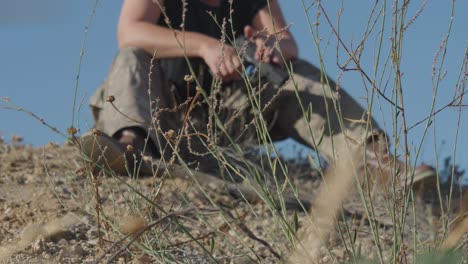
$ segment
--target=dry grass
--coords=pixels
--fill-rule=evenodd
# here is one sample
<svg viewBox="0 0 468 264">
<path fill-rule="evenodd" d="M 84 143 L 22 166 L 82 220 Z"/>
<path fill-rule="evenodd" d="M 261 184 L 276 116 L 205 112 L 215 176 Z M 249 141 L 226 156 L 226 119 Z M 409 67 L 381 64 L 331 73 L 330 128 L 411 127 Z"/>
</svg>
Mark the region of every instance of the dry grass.
<svg viewBox="0 0 468 264">
<path fill-rule="evenodd" d="M 389 186 L 394 192 L 380 200 L 361 188 L 357 169 L 363 166 L 363 154 L 357 149 L 338 155 L 342 159 L 329 166 L 323 178 L 318 176 L 323 168 L 312 168 L 317 162 L 313 158 L 288 163 L 279 158 L 258 154 L 254 161 L 246 155 L 244 146 L 229 138 L 232 147 L 228 150 L 209 145 L 209 154 L 216 156 L 220 166 L 243 179 L 242 183 L 228 183 L 186 165 L 177 152 L 168 159 L 155 161 L 154 177 L 143 179 L 137 174 L 117 175 L 109 171 L 95 173 L 86 166 L 75 172 L 75 164 L 84 165 L 86 158 L 82 156 L 77 159 L 79 146 L 76 136 L 74 104 L 71 127 L 64 133 L 29 111 L 22 108 L 5 98 L 1 98 L 0 108 L 24 112 L 76 144 L 77 149 L 67 149 L 69 156 L 54 155 L 54 162 L 61 159 L 62 165 L 50 165 L 46 156 L 39 159 L 38 150 L 24 148 L 19 144 L 8 144 L 1 142 L 0 187 L 6 192 L 21 192 L 19 196 L 27 196 L 27 186 L 50 185 L 46 202 L 51 201 L 49 191 L 57 195 L 53 203 L 61 204 L 67 212 L 80 210 L 84 218 L 69 218 L 65 212 L 47 216 L 38 223 L 33 213 L 22 222 L 11 216 L 17 223 L 26 224 L 12 227 L 12 218 L 2 218 L 0 258 L 15 263 L 15 256 L 28 255 L 22 259 L 42 261 L 41 256 L 46 255 L 55 260 L 63 260 L 59 253 L 43 245 L 35 251 L 33 245 L 56 236 L 68 243 L 77 239 L 84 250 L 77 258 L 83 262 L 111 262 L 117 259 L 138 262 L 143 259 L 155 262 L 178 263 L 272 263 L 276 262 L 297 263 L 366 263 L 362 256 L 380 263 L 410 263 L 425 260 L 433 255 L 419 255 L 425 251 L 432 251 L 442 259 L 432 258 L 433 263 L 451 263 L 447 259 L 467 264 L 468 256 L 448 255 L 442 253 L 455 249 L 467 250 L 466 234 L 468 230 L 468 195 L 464 196 L 457 217 L 452 210 L 455 189 L 451 185 L 449 194 L 440 189 L 435 190 L 438 200 L 429 203 L 411 191 L 402 192 L 395 186 Z M 362 67 L 358 50 L 354 51 L 339 34 L 339 25 L 332 23 L 320 1 L 307 5 L 302 1 L 306 14 L 312 7 L 317 13 L 317 20 L 321 17 L 348 56 L 347 61 L 357 65 L 352 69 L 343 66 L 343 74 L 352 70 L 359 73 L 370 92 L 366 94 L 370 108 L 378 96 L 393 109 L 390 125 L 397 131 L 402 127 L 403 134 L 394 134 L 395 152 L 403 148 L 402 156 L 418 161 L 426 133 L 434 116 L 450 107 L 462 107 L 456 104 L 464 94 L 468 75 L 466 66 L 462 66 L 458 82 L 459 90 L 453 101 L 438 109 L 433 105 L 426 117 L 416 124 L 407 124 L 403 100 L 403 87 L 400 70 L 404 30 L 415 21 L 424 9 L 424 4 L 413 18 L 406 19 L 407 2 L 393 1 L 394 10 L 385 10 L 385 5 L 376 0 L 359 47 L 364 47 L 370 36 L 381 39 L 377 48 L 379 57 L 387 56 L 383 68 L 371 75 Z M 270 154 L 278 154 L 278 150 L 273 147 L 265 120 L 258 115 L 250 123 L 258 135 L 258 146 L 263 147 Z M 189 115 L 197 101 L 193 100 L 184 104 L 187 110 L 182 130 L 167 135 L 170 144 L 162 147 L 177 150 L 191 123 Z M 447 34 L 434 59 L 433 72 L 435 96 L 443 76 L 443 56 L 451 30 L 451 20 Z M 0 202 L 5 204 L 0 210 L 3 214 L 30 215 L 30 203 L 20 199 L 4 199 L 0 198 Z M 427 126 L 416 145 L 414 155 L 410 155 L 407 138 L 408 129 L 425 122 Z M 391 16 L 393 25 L 387 26 L 392 38 L 389 50 L 382 51 L 385 30 L 376 30 L 374 26 L 386 15 Z M 318 58 L 322 59 L 321 40 L 317 22 L 307 19 Z M 208 129 L 217 133 L 225 133 L 220 117 L 213 111 Z M 219 102 L 200 91 L 196 95 L 212 103 L 211 108 L 217 110 Z M 30 183 L 22 179 L 29 173 L 38 177 L 39 181 Z M 62 185 L 73 186 L 71 194 L 55 190 Z M 387 93 L 377 86 L 387 81 L 393 90 Z M 196 134 L 215 143 L 217 134 Z M 251 93 L 253 103 L 259 87 L 247 87 Z M 309 212 L 302 210 L 308 201 L 313 205 Z M 45 161 L 39 166 L 31 163 L 30 159 Z M 73 240 L 61 234 L 72 230 Z M 350 207 L 349 199 L 357 197 L 357 201 Z M 148 124 L 158 132 L 158 123 Z M 455 177 L 455 169 L 450 168 L 452 181 Z M 55 178 L 64 178 L 63 183 L 54 182 Z M 286 207 L 292 204 L 298 205 L 292 210 Z M 87 237 L 89 229 L 97 232 Z M 379 207 L 383 208 L 380 215 L 376 212 Z M 99 239 L 97 244 L 87 243 Z M 89 20 L 94 16 L 94 7 Z"/>
</svg>

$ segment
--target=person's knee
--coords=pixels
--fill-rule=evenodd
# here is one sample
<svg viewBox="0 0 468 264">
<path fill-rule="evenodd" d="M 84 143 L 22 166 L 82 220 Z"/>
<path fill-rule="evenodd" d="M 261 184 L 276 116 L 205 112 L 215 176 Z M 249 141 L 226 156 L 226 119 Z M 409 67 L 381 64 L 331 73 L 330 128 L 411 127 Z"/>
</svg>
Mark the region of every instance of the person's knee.
<svg viewBox="0 0 468 264">
<path fill-rule="evenodd" d="M 292 61 L 292 68 L 294 75 L 291 77 L 295 80 L 292 82 L 288 82 L 285 87 L 286 90 L 298 91 L 302 92 L 303 91 L 311 94 L 323 96 L 327 98 L 335 97 L 334 93 L 336 86 L 333 80 L 324 74 L 320 69 L 308 62 L 304 60 L 300 59 L 296 59 Z"/>
<path fill-rule="evenodd" d="M 312 76 L 320 76 L 321 73 L 319 68 L 318 68 L 312 64 L 305 60 L 301 59 L 297 59 L 293 60 L 292 63 L 294 73 L 303 76 L 307 77 Z"/>
<path fill-rule="evenodd" d="M 152 58 L 151 57 L 146 51 L 140 48 L 133 47 L 129 47 L 127 48 L 123 48 L 119 50 L 115 58 L 115 63 L 118 64 L 139 65 L 143 64 L 144 65 L 149 65 Z"/>
</svg>

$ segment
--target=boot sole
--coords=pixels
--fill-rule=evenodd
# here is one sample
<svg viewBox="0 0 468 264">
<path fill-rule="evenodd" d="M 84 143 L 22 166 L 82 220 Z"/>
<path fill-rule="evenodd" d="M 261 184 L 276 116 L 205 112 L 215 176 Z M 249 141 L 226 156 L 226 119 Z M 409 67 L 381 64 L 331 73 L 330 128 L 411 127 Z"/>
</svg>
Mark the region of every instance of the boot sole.
<svg viewBox="0 0 468 264">
<path fill-rule="evenodd" d="M 106 135 L 98 133 L 89 132 L 80 137 L 80 142 L 82 153 L 92 164 L 93 171 L 100 170 L 108 171 L 112 171 L 117 174 L 122 175 L 128 173 L 124 156 L 125 152 L 118 144 L 115 140 L 111 138 Z"/>
</svg>

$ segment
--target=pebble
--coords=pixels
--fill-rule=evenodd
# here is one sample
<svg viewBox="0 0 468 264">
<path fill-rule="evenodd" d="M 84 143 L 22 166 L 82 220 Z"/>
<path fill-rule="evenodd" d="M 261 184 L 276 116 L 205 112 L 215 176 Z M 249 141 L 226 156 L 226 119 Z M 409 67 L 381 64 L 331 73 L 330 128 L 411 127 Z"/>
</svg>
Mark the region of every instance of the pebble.
<svg viewBox="0 0 468 264">
<path fill-rule="evenodd" d="M 68 241 L 65 239 L 60 239 L 60 240 L 57 244 L 62 247 L 68 246 Z"/>
<path fill-rule="evenodd" d="M 70 247 L 69 250 L 70 255 L 74 256 L 75 257 L 83 257 L 84 255 L 84 251 L 80 245 L 74 245 Z"/>
<path fill-rule="evenodd" d="M 70 199 L 72 194 L 70 190 L 66 187 L 62 187 L 61 190 L 62 195 L 61 197 L 63 198 Z"/>
<path fill-rule="evenodd" d="M 33 253 L 37 253 L 44 252 L 46 248 L 46 242 L 45 244 L 44 238 L 41 237 L 37 239 L 31 244 L 31 250 Z"/>
<path fill-rule="evenodd" d="M 81 259 L 84 257 L 85 253 L 81 246 L 77 245 L 72 245 L 72 246 L 62 249 L 59 254 L 58 259 L 63 261 L 65 259 Z"/>
<path fill-rule="evenodd" d="M 36 176 L 42 174 L 42 172 L 37 172 L 35 170 L 33 174 L 28 174 L 30 175 L 26 176 L 25 181 L 26 184 L 30 184 L 34 183 L 39 182 L 38 176 Z"/>
<path fill-rule="evenodd" d="M 47 259 L 49 259 L 53 256 L 47 252 L 43 252 L 42 254 L 42 258 Z"/>
<path fill-rule="evenodd" d="M 218 184 L 213 183 L 209 183 L 208 186 L 210 188 L 213 190 L 217 190 L 219 186 Z"/>
<path fill-rule="evenodd" d="M 341 259 L 343 259 L 345 257 L 345 253 L 346 253 L 344 249 L 342 248 L 335 248 L 331 250 L 332 254 L 337 257 Z"/>
<path fill-rule="evenodd" d="M 91 239 L 86 242 L 89 244 L 95 246 L 99 243 L 99 239 L 97 238 L 93 239 Z"/>
<path fill-rule="evenodd" d="M 86 234 L 86 237 L 91 240 L 92 239 L 96 238 L 97 236 L 98 238 L 98 230 L 94 228 L 92 228 L 88 230 Z"/>
<path fill-rule="evenodd" d="M 324 263 L 326 263 L 330 261 L 330 257 L 328 256 L 324 256 L 326 257 L 323 257 L 321 261 Z"/>
</svg>

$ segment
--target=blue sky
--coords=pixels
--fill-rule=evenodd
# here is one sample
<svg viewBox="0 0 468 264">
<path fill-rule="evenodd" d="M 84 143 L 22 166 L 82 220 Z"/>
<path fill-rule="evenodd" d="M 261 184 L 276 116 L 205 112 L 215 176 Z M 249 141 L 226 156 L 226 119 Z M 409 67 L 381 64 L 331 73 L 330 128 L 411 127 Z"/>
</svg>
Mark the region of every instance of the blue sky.
<svg viewBox="0 0 468 264">
<path fill-rule="evenodd" d="M 73 96 L 84 29 L 93 6 L 94 0 L 67 1 L 53 0 L 17 0 L 0 2 L 0 96 L 5 96 L 18 105 L 32 111 L 60 130 L 64 131 L 71 125 Z M 422 13 L 406 30 L 401 68 L 408 127 L 427 117 L 430 110 L 433 93 L 432 68 L 434 57 L 448 29 L 451 15 L 451 1 L 434 1 L 428 1 Z M 88 98 L 104 79 L 117 48 L 116 37 L 116 25 L 122 0 L 100 0 L 89 29 L 79 78 L 77 102 L 79 107 L 75 116 L 82 133 L 93 125 L 87 106 Z M 436 116 L 422 144 L 422 152 L 418 160 L 432 164 L 454 154 L 454 144 L 457 144 L 455 162 L 468 169 L 468 139 L 464 136 L 468 127 L 467 108 L 446 108 Z M 453 99 L 456 84 L 467 46 L 468 33 L 467 0 L 456 0 L 453 25 L 443 68 L 446 75 L 440 85 L 436 101 L 436 110 Z M 374 1 L 329 1 L 321 1 L 332 22 L 336 25 L 339 8 L 343 5 L 340 27 L 341 39 L 349 46 L 355 46 L 362 37 Z M 62 138 L 29 116 L 21 113 L 0 108 L 0 135 L 7 139 L 14 135 L 23 135 L 25 142 L 38 146 L 45 144 L 50 141 L 63 142 Z M 301 0 L 279 0 L 285 15 L 299 44 L 301 57 L 315 64 L 319 64 L 319 56 L 311 37 Z M 318 33 L 322 39 L 320 46 L 327 72 L 334 80 L 340 76 L 340 70 L 337 66 L 337 53 L 339 62 L 343 63 L 347 58 L 343 48 L 336 49 L 337 42 L 322 14 L 319 21 Z M 340 78 L 340 84 L 364 105 L 365 86 L 359 73 L 347 71 Z M 377 29 L 368 39 L 361 59 L 362 67 L 372 75 L 377 52 L 378 35 Z M 392 135 L 392 110 L 384 100 L 380 99 L 375 102 L 374 113 L 382 126 Z M 408 141 L 414 155 L 424 132 L 425 123 L 409 130 Z M 382 46 L 384 59 L 388 53 L 390 38 L 389 31 L 392 19 L 388 17 Z M 411 1 L 407 21 L 415 15 L 424 1 Z M 314 22 L 316 15 L 316 5 L 309 12 L 309 18 Z M 288 152 L 293 152 L 289 142 L 281 146 Z M 391 97 L 391 86 L 386 88 L 382 85 L 387 95 Z M 392 8 L 393 1 L 388 1 L 388 9 Z M 457 126 L 459 135 L 455 143 Z"/>
</svg>

